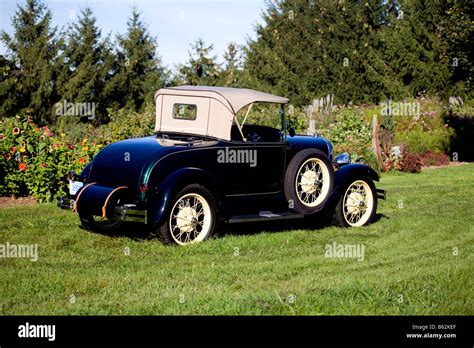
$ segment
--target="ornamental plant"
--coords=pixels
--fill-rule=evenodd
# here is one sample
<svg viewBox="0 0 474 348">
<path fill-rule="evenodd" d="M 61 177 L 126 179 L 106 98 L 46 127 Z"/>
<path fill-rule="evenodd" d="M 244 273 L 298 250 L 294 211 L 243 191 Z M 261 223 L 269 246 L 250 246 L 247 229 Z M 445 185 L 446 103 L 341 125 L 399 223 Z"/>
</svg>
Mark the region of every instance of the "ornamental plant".
<svg viewBox="0 0 474 348">
<path fill-rule="evenodd" d="M 17 116 L 1 120 L 0 125 L 1 132 L 0 137 L 0 195 L 22 196 L 31 195 L 41 202 L 48 201 L 66 193 L 67 187 L 67 174 L 70 170 L 81 171 L 99 150 L 102 145 L 84 138 L 80 144 L 69 144 L 64 133 L 56 134 L 48 126 L 40 127 L 33 123 L 31 118 Z"/>
</svg>

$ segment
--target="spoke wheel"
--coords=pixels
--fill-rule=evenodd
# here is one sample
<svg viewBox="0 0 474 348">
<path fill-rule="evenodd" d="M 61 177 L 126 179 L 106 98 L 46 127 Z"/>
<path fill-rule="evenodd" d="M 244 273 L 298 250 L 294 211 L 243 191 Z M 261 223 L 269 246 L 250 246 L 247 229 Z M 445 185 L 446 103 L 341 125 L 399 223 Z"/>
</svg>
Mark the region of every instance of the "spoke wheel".
<svg viewBox="0 0 474 348">
<path fill-rule="evenodd" d="M 194 184 L 186 187 L 177 195 L 169 211 L 168 221 L 160 229 L 160 234 L 163 241 L 167 244 L 177 244 L 183 246 L 200 242 L 208 238 L 212 235 L 214 229 L 216 218 L 216 205 L 213 196 L 207 189 L 200 185 Z"/>
<path fill-rule="evenodd" d="M 322 160 L 316 158 L 312 158 L 304 162 L 297 173 L 295 185 L 298 198 L 301 203 L 309 207 L 314 207 L 320 204 L 324 200 L 328 193 L 329 189 L 329 172 L 326 166 Z"/>
<path fill-rule="evenodd" d="M 323 209 L 332 192 L 334 183 L 334 173 L 332 165 L 328 159 L 326 154 L 317 149 L 306 149 L 297 153 L 290 162 L 286 170 L 284 184 L 284 188 L 285 196 L 289 204 L 290 208 L 301 214 L 311 214 Z"/>
<path fill-rule="evenodd" d="M 336 216 L 339 222 L 339 224 L 345 227 L 358 227 L 366 225 L 372 221 L 375 215 L 377 200 L 375 193 L 375 186 L 371 180 L 361 179 L 352 182 L 345 191 L 336 208 Z"/>
</svg>

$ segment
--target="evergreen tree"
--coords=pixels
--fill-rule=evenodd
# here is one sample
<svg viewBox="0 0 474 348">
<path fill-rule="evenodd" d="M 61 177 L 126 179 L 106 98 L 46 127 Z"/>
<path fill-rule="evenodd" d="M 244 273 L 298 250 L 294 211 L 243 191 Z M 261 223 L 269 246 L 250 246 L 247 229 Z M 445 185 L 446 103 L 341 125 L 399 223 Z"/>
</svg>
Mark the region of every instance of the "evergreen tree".
<svg viewBox="0 0 474 348">
<path fill-rule="evenodd" d="M 19 5 L 12 21 L 14 33 L 12 38 L 3 30 L 1 34 L 1 40 L 7 48 L 9 60 L 15 64 L 9 64 L 5 77 L 0 83 L 0 105 L 0 115 L 13 115 L 17 113 L 26 113 L 31 114 L 34 120 L 39 123 L 50 122 L 53 117 L 52 106 L 58 99 L 57 90 L 55 82 L 59 69 L 60 63 L 58 59 L 58 53 L 59 43 L 55 35 L 57 29 L 51 26 L 51 13 L 40 0 L 27 0 L 25 6 Z"/>
<path fill-rule="evenodd" d="M 241 49 L 236 43 L 232 42 L 228 44 L 227 49 L 224 54 L 224 69 L 222 73 L 222 85 L 226 86 L 230 86 L 239 87 L 241 78 L 242 59 L 240 50 Z"/>
<path fill-rule="evenodd" d="M 473 49 L 474 45 L 474 29 L 473 25 L 474 11 L 474 7 L 471 0 L 454 0 L 442 2 L 442 18 L 439 24 L 439 33 L 440 39 L 446 41 L 448 48 L 448 58 L 451 74 L 451 81 L 452 89 L 448 92 L 454 95 L 460 94 L 465 97 L 467 96 L 474 97 L 473 81 L 474 65 L 472 59 L 474 55 Z"/>
<path fill-rule="evenodd" d="M 109 96 L 104 93 L 104 87 L 111 77 L 112 65 L 112 59 L 111 46 L 108 38 L 102 39 L 100 30 L 96 24 L 96 20 L 91 9 L 87 6 L 81 13 L 78 21 L 72 24 L 69 29 L 67 44 L 63 56 L 66 68 L 66 72 L 62 86 L 61 93 L 62 101 L 77 103 L 94 103 L 96 116 L 95 122 L 102 122 L 107 118 L 106 107 L 108 106 Z"/>
<path fill-rule="evenodd" d="M 119 35 L 117 39 L 119 47 L 117 53 L 117 60 L 115 64 L 115 68 L 117 72 L 106 87 L 105 93 L 117 101 L 117 106 L 130 108 L 134 110 L 140 110 L 145 101 L 152 102 L 155 92 L 162 87 L 166 80 L 167 73 L 162 66 L 159 58 L 156 52 L 157 46 L 155 38 L 151 37 L 145 24 L 141 21 L 140 14 L 136 8 L 133 8 L 131 16 L 128 21 L 128 29 L 126 35 Z"/>
<path fill-rule="evenodd" d="M 182 83 L 193 85 L 219 85 L 221 72 L 220 65 L 216 62 L 217 56 L 212 55 L 213 45 L 206 45 L 203 39 L 199 39 L 193 44 L 191 44 L 191 50 L 189 53 L 189 59 L 187 63 L 178 67 L 178 76 Z"/>
<path fill-rule="evenodd" d="M 276 2 L 269 2 L 264 13 L 264 25 L 257 26 L 257 39 L 248 43 L 244 75 L 249 85 L 272 92 L 289 96 L 296 105 L 308 104 L 314 98 L 334 93 L 335 103 L 347 103 L 376 102 L 386 98 L 404 98 L 422 91 L 438 93 L 449 78 L 445 44 L 439 38 L 437 25 L 441 20 L 439 8 L 441 0 L 389 0 L 385 1 L 375 0 L 358 1 L 352 0 L 322 1 L 283 0 Z"/>
<path fill-rule="evenodd" d="M 379 33 L 381 46 L 380 53 L 386 57 L 385 62 L 389 69 L 391 81 L 399 87 L 392 90 L 388 97 L 401 98 L 418 94 L 424 92 L 431 94 L 442 92 L 449 83 L 450 77 L 446 43 L 439 36 L 439 24 L 441 20 L 441 0 L 405 0 L 399 2 L 399 15 L 391 21 L 392 25 L 384 27 Z"/>
</svg>

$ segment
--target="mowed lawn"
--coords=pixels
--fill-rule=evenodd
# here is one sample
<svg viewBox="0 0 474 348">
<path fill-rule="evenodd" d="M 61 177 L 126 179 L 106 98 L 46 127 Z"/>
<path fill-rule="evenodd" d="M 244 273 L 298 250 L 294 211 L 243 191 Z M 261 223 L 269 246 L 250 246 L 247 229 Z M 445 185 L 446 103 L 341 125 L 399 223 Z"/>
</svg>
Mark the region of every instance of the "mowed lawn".
<svg viewBox="0 0 474 348">
<path fill-rule="evenodd" d="M 71 212 L 62 211 L 53 204 L 0 209 L 0 244 L 38 244 L 38 262 L 15 258 L 0 258 L 0 315 L 100 314 L 215 315 L 380 315 L 474 314 L 473 294 L 474 204 L 474 164 L 425 170 L 420 174 L 385 174 L 378 186 L 387 189 L 388 200 L 379 202 L 380 219 L 369 227 L 354 229 L 327 227 L 309 230 L 306 225 L 239 225 L 227 233 L 204 243 L 188 247 L 171 247 L 132 229 L 125 236 L 113 237 L 92 233 L 79 228 L 79 218 Z M 364 245 L 364 260 L 325 257 L 325 245 L 333 243 Z"/>
</svg>

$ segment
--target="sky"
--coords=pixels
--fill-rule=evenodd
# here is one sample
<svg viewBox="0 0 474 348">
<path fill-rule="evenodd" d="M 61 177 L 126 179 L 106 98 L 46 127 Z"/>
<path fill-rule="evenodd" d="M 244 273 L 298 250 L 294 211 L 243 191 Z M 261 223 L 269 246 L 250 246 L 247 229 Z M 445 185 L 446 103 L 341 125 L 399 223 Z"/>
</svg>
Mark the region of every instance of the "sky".
<svg viewBox="0 0 474 348">
<path fill-rule="evenodd" d="M 52 13 L 54 25 L 58 26 L 58 31 L 64 31 L 68 24 L 76 18 L 82 8 L 90 6 L 95 14 L 98 26 L 102 31 L 103 36 L 109 33 L 114 37 L 119 33 L 125 33 L 127 20 L 131 12 L 131 8 L 135 5 L 141 13 L 143 22 L 147 24 L 149 33 L 157 39 L 158 51 L 163 63 L 170 69 L 181 63 L 185 63 L 189 56 L 190 44 L 199 38 L 203 38 L 207 44 L 214 44 L 214 52 L 218 57 L 218 61 L 222 63 L 222 57 L 228 43 L 232 41 L 238 44 L 245 44 L 248 38 L 255 38 L 255 24 L 262 23 L 261 14 L 265 6 L 264 0 L 129 0 L 46 0 L 45 3 Z M 5 31 L 11 35 L 13 33 L 11 19 L 15 14 L 18 4 L 25 4 L 27 0 L 0 0 L 0 29 Z M 6 54 L 6 48 L 0 42 L 0 54 Z"/>
</svg>

